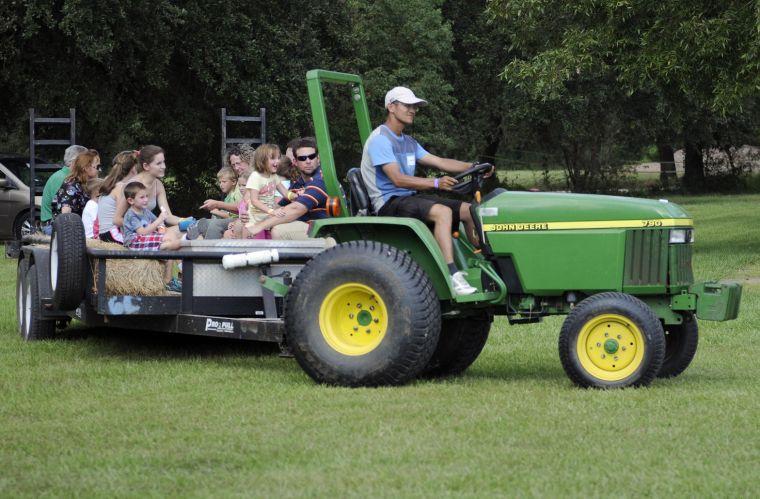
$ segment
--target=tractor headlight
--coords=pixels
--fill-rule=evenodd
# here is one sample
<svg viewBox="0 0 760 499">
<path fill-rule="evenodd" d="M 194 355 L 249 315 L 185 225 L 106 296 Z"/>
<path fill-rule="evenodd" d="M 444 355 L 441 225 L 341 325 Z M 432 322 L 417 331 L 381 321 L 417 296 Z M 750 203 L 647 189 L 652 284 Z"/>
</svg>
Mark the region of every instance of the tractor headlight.
<svg viewBox="0 0 760 499">
<path fill-rule="evenodd" d="M 671 244 L 675 244 L 694 243 L 694 233 L 693 229 L 673 229 L 670 231 L 669 242 Z"/>
</svg>

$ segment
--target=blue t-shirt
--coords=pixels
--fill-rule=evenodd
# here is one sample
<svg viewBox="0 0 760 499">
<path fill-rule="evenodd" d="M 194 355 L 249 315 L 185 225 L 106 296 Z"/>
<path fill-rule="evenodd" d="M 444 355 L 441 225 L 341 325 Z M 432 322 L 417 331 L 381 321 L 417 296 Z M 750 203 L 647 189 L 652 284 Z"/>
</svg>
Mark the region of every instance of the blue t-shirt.
<svg viewBox="0 0 760 499">
<path fill-rule="evenodd" d="M 307 181 L 301 176 L 290 186 L 290 190 L 303 189 L 302 194 L 292 201 L 303 205 L 308 209 L 307 213 L 300 217 L 298 220 L 305 222 L 316 219 L 327 218 L 326 204 L 328 197 L 321 169 L 317 169 L 314 173 L 311 180 Z M 290 203 L 287 199 L 283 198 L 278 202 L 282 206 L 286 205 Z"/>
<path fill-rule="evenodd" d="M 429 154 L 426 150 L 419 145 L 415 139 L 405 134 L 397 135 L 384 125 L 380 125 L 370 135 L 364 147 L 361 165 L 361 173 L 374 209 L 375 213 L 393 196 L 408 196 L 416 193 L 416 191 L 395 186 L 383 170 L 383 166 L 390 163 L 397 163 L 402 173 L 414 177 L 417 161 Z"/>
<path fill-rule="evenodd" d="M 124 234 L 124 245 L 128 247 L 137 234 L 137 229 L 141 227 L 146 227 L 155 221 L 157 217 L 154 213 L 144 208 L 140 214 L 135 212 L 132 208 L 129 208 L 125 214 L 122 227 Z"/>
</svg>

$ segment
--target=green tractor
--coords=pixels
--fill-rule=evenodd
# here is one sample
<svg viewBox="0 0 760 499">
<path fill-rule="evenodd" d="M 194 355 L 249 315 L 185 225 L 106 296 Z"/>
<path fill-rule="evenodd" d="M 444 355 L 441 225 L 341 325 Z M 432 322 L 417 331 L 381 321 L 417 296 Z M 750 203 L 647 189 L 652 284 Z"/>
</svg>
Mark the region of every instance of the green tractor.
<svg viewBox="0 0 760 499">
<path fill-rule="evenodd" d="M 681 207 L 667 201 L 580 194 L 515 192 L 498 189 L 480 196 L 483 179 L 491 165 L 477 165 L 460 175 L 459 192 L 473 194 L 472 213 L 481 237 L 481 249 L 474 248 L 464 237 L 454 239 L 455 262 L 478 292 L 467 296 L 456 296 L 450 287 L 447 266 L 431 232 L 424 223 L 414 219 L 372 216 L 359 169 L 348 171 L 348 198 L 337 177 L 323 94 L 323 83 L 347 85 L 363 145 L 372 130 L 362 81 L 358 76 L 314 69 L 306 76 L 325 183 L 337 209 L 335 216 L 313 223 L 312 237 L 333 237 L 339 244 L 315 256 L 304 265 L 284 298 L 284 317 L 287 342 L 302 368 L 318 382 L 351 386 L 402 384 L 416 377 L 435 377 L 459 374 L 475 361 L 487 340 L 494 315 L 506 316 L 510 324 L 534 323 L 549 315 L 567 315 L 559 335 L 559 357 L 568 376 L 577 386 L 605 388 L 648 385 L 655 377 L 675 377 L 686 369 L 695 355 L 698 341 L 697 319 L 722 321 L 737 318 L 742 287 L 735 283 L 694 282 L 692 271 L 693 221 Z"/>
</svg>

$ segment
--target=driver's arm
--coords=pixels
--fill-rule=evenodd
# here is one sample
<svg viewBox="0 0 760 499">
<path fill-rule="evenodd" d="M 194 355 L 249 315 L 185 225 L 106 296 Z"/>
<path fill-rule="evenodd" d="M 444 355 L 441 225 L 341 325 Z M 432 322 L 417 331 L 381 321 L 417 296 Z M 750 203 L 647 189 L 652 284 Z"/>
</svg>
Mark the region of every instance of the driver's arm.
<svg viewBox="0 0 760 499">
<path fill-rule="evenodd" d="M 397 187 L 416 190 L 426 190 L 435 189 L 435 178 L 423 178 L 407 175 L 402 172 L 398 163 L 392 162 L 382 166 L 383 171 L 392 183 Z M 452 185 L 456 184 L 456 181 L 447 177 L 442 177 L 445 179 L 450 179 L 451 182 L 440 179 L 438 189 L 450 190 Z"/>
<path fill-rule="evenodd" d="M 469 169 L 472 165 L 472 163 L 455 160 L 454 159 L 442 158 L 428 153 L 417 161 L 424 166 L 432 167 L 431 166 L 448 173 L 459 173 Z"/>
</svg>

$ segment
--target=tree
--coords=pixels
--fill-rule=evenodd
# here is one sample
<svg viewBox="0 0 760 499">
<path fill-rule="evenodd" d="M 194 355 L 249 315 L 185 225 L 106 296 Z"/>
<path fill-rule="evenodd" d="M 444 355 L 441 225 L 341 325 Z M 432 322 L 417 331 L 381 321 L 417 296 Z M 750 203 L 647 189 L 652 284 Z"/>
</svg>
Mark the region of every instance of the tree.
<svg viewBox="0 0 760 499">
<path fill-rule="evenodd" d="M 304 76 L 307 69 L 318 67 L 345 70 L 353 49 L 348 35 L 350 25 L 344 3 L 325 0 L 295 0 L 285 3 L 240 0 L 201 2 L 197 1 L 133 0 L 126 2 L 5 2 L 0 5 L 0 32 L 6 42 L 0 48 L 0 94 L 4 100 L 0 110 L 0 141 L 20 151 L 28 146 L 26 108 L 35 107 L 47 116 L 66 114 L 68 107 L 77 107 L 79 142 L 97 148 L 107 159 L 121 149 L 133 149 L 141 144 L 156 143 L 167 149 L 167 161 L 176 186 L 171 199 L 187 213 L 205 193 L 202 178 L 212 179 L 218 164 L 219 124 L 218 107 L 225 107 L 241 115 L 265 106 L 269 110 L 268 138 L 280 144 L 312 129 Z"/>
<path fill-rule="evenodd" d="M 760 10 L 750 2 L 740 1 L 711 2 L 707 0 L 670 2 L 613 0 L 569 2 L 554 0 L 493 0 L 489 5 L 489 11 L 495 21 L 501 23 L 510 34 L 510 43 L 523 54 L 505 65 L 503 76 L 507 83 L 525 91 L 535 103 L 558 103 L 571 97 L 580 82 L 591 83 L 611 96 L 625 108 L 633 109 L 640 125 L 636 133 L 660 144 L 677 141 L 684 145 L 686 152 L 686 183 L 692 187 L 701 187 L 704 176 L 701 151 L 715 142 L 714 137 L 733 122 L 753 121 L 758 109 L 757 103 L 760 86 L 760 60 L 757 56 L 760 45 Z"/>
</svg>

